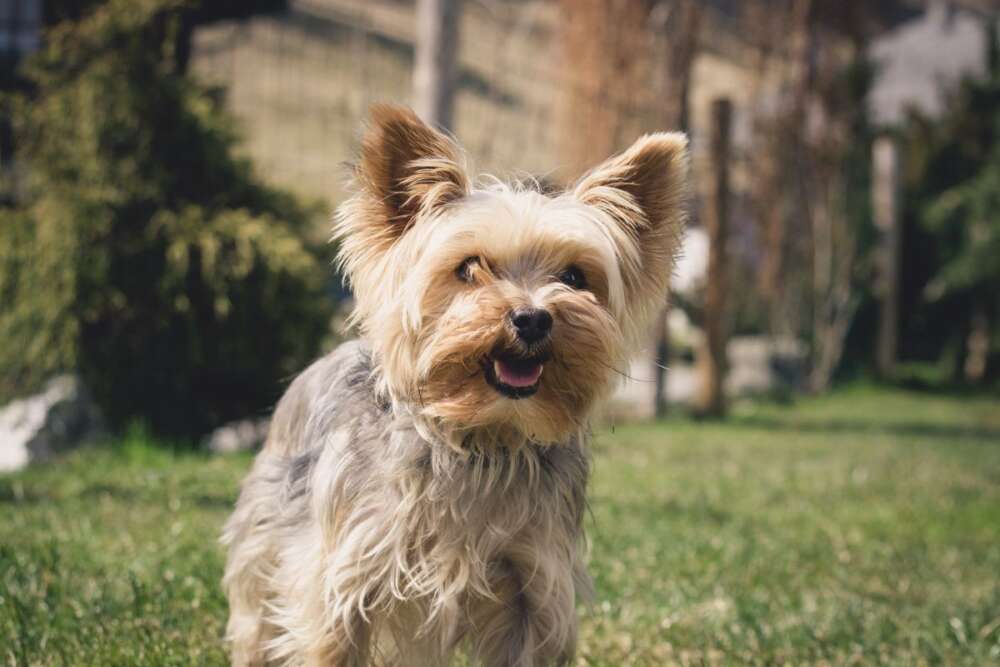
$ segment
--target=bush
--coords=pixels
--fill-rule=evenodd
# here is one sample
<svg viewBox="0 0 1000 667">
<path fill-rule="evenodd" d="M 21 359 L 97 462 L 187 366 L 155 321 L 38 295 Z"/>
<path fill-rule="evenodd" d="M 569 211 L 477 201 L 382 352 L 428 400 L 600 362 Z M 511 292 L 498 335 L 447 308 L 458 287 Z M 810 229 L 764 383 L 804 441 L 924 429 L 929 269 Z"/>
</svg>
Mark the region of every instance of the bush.
<svg viewBox="0 0 1000 667">
<path fill-rule="evenodd" d="M 0 389 L 5 397 L 32 389 L 55 370 L 77 369 L 115 426 L 140 418 L 163 436 L 194 436 L 222 422 L 265 409 L 280 394 L 280 381 L 294 373 L 314 354 L 329 322 L 329 300 L 324 297 L 326 266 L 321 247 L 308 242 L 306 232 L 317 211 L 256 180 L 247 161 L 235 157 L 233 124 L 210 91 L 183 75 L 170 52 L 183 3 L 176 0 L 109 0 L 80 21 L 61 24 L 48 32 L 45 49 L 28 64 L 25 74 L 34 92 L 15 106 L 15 138 L 26 181 L 22 206 L 0 212 Z"/>
<path fill-rule="evenodd" d="M 914 360 L 937 361 L 949 369 L 950 380 L 982 384 L 996 377 L 995 359 L 1000 353 L 1000 301 L 996 296 L 1000 288 L 1000 217 L 996 214 L 1000 203 L 1000 38 L 996 22 L 984 22 L 987 69 L 982 75 L 966 77 L 948 95 L 940 118 L 913 114 L 906 128 L 907 157 L 904 202 L 905 230 L 902 312 L 906 313 L 902 338 L 908 345 L 907 356 Z"/>
</svg>

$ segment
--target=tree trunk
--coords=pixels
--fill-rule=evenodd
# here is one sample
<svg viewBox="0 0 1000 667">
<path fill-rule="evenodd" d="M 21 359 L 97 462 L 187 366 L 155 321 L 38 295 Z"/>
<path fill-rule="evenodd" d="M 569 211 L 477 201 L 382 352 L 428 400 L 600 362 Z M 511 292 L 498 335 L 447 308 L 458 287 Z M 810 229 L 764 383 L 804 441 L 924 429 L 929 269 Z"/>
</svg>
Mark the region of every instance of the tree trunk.
<svg viewBox="0 0 1000 667">
<path fill-rule="evenodd" d="M 725 297 L 727 289 L 726 250 L 728 238 L 730 134 L 732 107 L 729 99 L 717 99 L 712 106 L 712 122 L 710 144 L 712 178 L 711 191 L 706 201 L 704 223 L 710 242 L 707 281 L 704 309 L 704 342 L 699 355 L 700 386 L 696 410 L 702 416 L 721 417 L 725 412 L 724 382 L 726 371 L 727 332 L 726 328 Z"/>
<path fill-rule="evenodd" d="M 853 276 L 857 243 L 848 221 L 838 205 L 844 190 L 843 183 L 836 175 L 836 164 L 832 171 L 822 171 L 812 190 L 817 199 L 812 216 L 814 258 L 813 311 L 814 325 L 813 367 L 809 379 L 809 388 L 816 393 L 827 389 L 841 360 L 845 340 L 859 302 L 854 292 Z"/>
<path fill-rule="evenodd" d="M 663 10 L 660 27 L 667 36 L 667 44 L 663 104 L 663 129 L 688 131 L 689 96 L 692 65 L 697 52 L 702 12 L 700 4 L 695 0 L 675 0 L 660 4 Z M 655 416 L 662 417 L 666 415 L 668 407 L 667 378 L 670 354 L 669 333 L 667 322 L 670 308 L 668 299 L 657 318 L 653 335 L 653 375 L 655 379 L 653 406 Z"/>
<path fill-rule="evenodd" d="M 458 29 L 460 0 L 418 0 L 416 11 L 416 31 L 414 82 L 414 109 L 426 122 L 448 130 L 453 129 L 453 112 L 456 81 L 456 63 L 458 48 Z"/>
<path fill-rule="evenodd" d="M 974 309 L 970 324 L 970 329 L 966 344 L 966 353 L 963 370 L 966 382 L 976 384 L 982 382 L 986 375 L 990 338 L 989 320 L 985 308 L 978 303 Z"/>
<path fill-rule="evenodd" d="M 873 150 L 872 199 L 875 226 L 880 235 L 878 265 L 879 275 L 876 291 L 880 300 L 880 314 L 877 343 L 876 362 L 879 375 L 884 378 L 891 376 L 896 362 L 899 312 L 899 278 L 901 255 L 901 226 L 898 219 L 898 188 L 899 166 L 898 149 L 894 139 L 887 136 L 876 140 Z"/>
<path fill-rule="evenodd" d="M 561 92 L 556 127 L 560 144 L 561 178 L 566 181 L 573 180 L 636 137 L 626 135 L 625 129 L 644 95 L 650 88 L 649 66 L 652 41 L 649 28 L 649 3 L 645 0 L 561 0 L 562 11 L 558 27 L 562 61 Z"/>
<path fill-rule="evenodd" d="M 802 264 L 807 255 L 805 235 L 799 233 L 801 220 L 808 217 L 808 210 L 796 211 L 796 205 L 789 200 L 789 186 L 797 183 L 799 206 L 810 198 L 805 192 L 812 152 L 806 144 L 807 116 L 817 74 L 817 37 L 813 20 L 815 0 L 793 0 L 776 8 L 764 3 L 752 4 L 745 9 L 761 49 L 757 78 L 758 87 L 777 68 L 786 66 L 782 61 L 786 50 L 789 65 L 782 75 L 789 92 L 778 110 L 760 118 L 756 130 L 761 146 L 755 151 L 752 177 L 753 203 L 761 230 L 763 251 L 758 282 L 765 303 L 769 333 L 773 336 L 797 336 L 801 314 L 794 286 L 789 284 L 789 273 Z M 758 106 L 766 106 L 758 91 Z M 777 52 L 780 64 L 770 63 Z"/>
</svg>

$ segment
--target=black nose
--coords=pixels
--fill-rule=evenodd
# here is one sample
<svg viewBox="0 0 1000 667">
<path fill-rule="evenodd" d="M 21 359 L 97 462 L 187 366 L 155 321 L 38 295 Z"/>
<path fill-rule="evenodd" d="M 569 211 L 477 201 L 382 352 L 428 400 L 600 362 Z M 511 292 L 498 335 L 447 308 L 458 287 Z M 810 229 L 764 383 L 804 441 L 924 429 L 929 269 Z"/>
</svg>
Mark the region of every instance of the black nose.
<svg viewBox="0 0 1000 667">
<path fill-rule="evenodd" d="M 552 317 L 548 311 L 540 308 L 521 308 L 512 312 L 510 318 L 519 338 L 528 343 L 533 343 L 546 337 L 550 332 L 552 325 Z"/>
</svg>

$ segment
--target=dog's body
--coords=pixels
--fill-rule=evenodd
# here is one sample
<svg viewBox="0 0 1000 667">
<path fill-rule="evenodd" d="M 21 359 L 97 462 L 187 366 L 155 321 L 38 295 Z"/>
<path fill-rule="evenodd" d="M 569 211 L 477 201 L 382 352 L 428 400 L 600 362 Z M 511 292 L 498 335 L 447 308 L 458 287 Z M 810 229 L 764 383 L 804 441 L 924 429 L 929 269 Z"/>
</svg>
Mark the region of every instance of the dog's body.
<svg viewBox="0 0 1000 667">
<path fill-rule="evenodd" d="M 587 461 L 581 442 L 462 458 L 421 438 L 408 417 L 394 415 L 375 401 L 370 352 L 351 342 L 312 366 L 294 382 L 274 413 L 273 434 L 248 480 L 226 537 L 234 544 L 231 561 L 248 563 L 226 579 L 234 609 L 229 632 L 237 648 L 271 646 L 270 657 L 294 657 L 329 665 L 367 664 L 373 632 L 386 633 L 394 639 L 381 645 L 384 652 L 406 645 L 406 656 L 382 655 L 380 661 L 429 666 L 446 664 L 446 653 L 465 637 L 476 636 L 475 651 L 491 665 L 523 664 L 532 657 L 540 664 L 568 653 L 572 647 L 575 592 L 585 580 L 579 555 Z M 284 606 L 278 626 L 267 620 L 259 599 L 262 585 L 281 591 Z M 255 664 L 264 657 L 253 649 L 237 656 L 236 663 Z M 330 544 L 338 545 L 333 560 L 323 555 Z"/>
<path fill-rule="evenodd" d="M 556 197 L 502 185 L 476 190 L 467 183 L 455 145 L 402 109 L 380 107 L 363 145 L 358 194 L 341 209 L 336 228 L 343 266 L 358 299 L 355 314 L 364 342 L 347 343 L 309 368 L 292 384 L 275 412 L 267 442 L 248 478 L 223 536 L 230 549 L 224 584 L 232 607 L 228 629 L 235 665 L 446 665 L 455 648 L 466 647 L 475 662 L 489 666 L 566 664 L 573 654 L 576 635 L 575 603 L 588 586 L 581 555 L 588 463 L 585 441 L 586 418 L 663 298 L 681 221 L 686 152 L 682 137 L 652 134 L 584 179 L 573 192 Z"/>
</svg>

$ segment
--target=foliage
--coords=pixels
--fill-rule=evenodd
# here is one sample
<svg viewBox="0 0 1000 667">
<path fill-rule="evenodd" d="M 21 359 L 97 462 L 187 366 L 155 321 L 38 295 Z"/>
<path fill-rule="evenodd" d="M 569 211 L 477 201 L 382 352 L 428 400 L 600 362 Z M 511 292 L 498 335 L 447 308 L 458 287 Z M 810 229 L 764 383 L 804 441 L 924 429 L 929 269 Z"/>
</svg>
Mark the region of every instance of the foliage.
<svg viewBox="0 0 1000 667">
<path fill-rule="evenodd" d="M 996 217 L 1000 208 L 1000 142 L 997 142 L 977 173 L 967 180 L 943 191 L 927 208 L 924 219 L 928 227 L 936 234 L 955 232 L 956 253 L 943 261 L 937 273 L 925 290 L 929 298 L 937 299 L 968 291 L 987 291 L 1000 284 L 1000 220 Z"/>
<path fill-rule="evenodd" d="M 320 253 L 305 237 L 315 211 L 258 181 L 247 162 L 237 157 L 233 120 L 220 110 L 217 96 L 179 72 L 172 58 L 173 35 L 183 3 L 178 0 L 108 0 L 78 22 L 63 22 L 48 32 L 45 48 L 24 70 L 34 89 L 31 99 L 22 98 L 14 119 L 19 159 L 26 168 L 24 205 L 0 212 L 0 341 L 0 395 L 31 389 L 53 371 L 78 368 L 115 426 L 142 417 L 159 433 L 192 436 L 218 423 L 263 409 L 276 399 L 280 381 L 296 371 L 315 353 L 328 321 Z"/>
<path fill-rule="evenodd" d="M 1000 417 L 993 397 L 944 397 L 854 387 L 789 407 L 735 406 L 730 422 L 637 424 L 598 434 L 588 525 L 596 590 L 592 606 L 583 606 L 579 664 L 600 667 L 695 665 L 988 665 L 1000 659 L 1000 549 L 995 538 L 1000 530 Z M 251 460 L 245 456 L 212 458 L 150 446 L 137 432 L 112 447 L 74 453 L 59 463 L 0 478 L 0 663 L 14 665 L 226 665 L 222 640 L 227 608 L 220 586 L 224 554 L 216 539 Z"/>
<path fill-rule="evenodd" d="M 986 23 L 987 69 L 985 76 L 966 78 L 949 96 L 944 115 L 939 120 L 914 113 L 905 132 L 909 154 L 905 175 L 906 248 L 904 254 L 904 313 L 911 313 L 904 323 L 904 339 L 918 346 L 908 352 L 919 359 L 954 351 L 955 362 L 967 352 L 966 336 L 979 317 L 980 326 L 996 329 L 1000 319 L 1000 262 L 1000 218 L 996 213 L 1000 204 L 1000 57 L 996 23 Z"/>
</svg>

